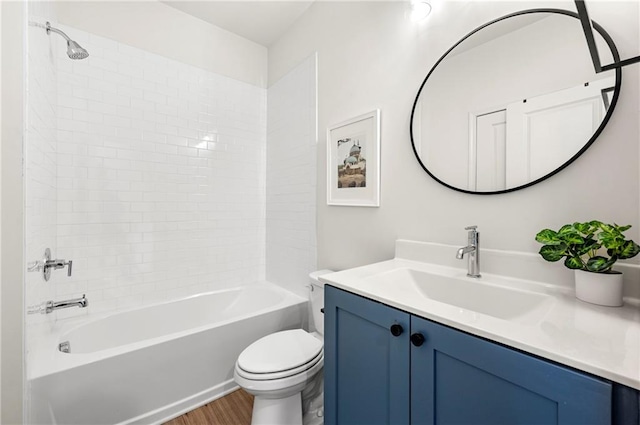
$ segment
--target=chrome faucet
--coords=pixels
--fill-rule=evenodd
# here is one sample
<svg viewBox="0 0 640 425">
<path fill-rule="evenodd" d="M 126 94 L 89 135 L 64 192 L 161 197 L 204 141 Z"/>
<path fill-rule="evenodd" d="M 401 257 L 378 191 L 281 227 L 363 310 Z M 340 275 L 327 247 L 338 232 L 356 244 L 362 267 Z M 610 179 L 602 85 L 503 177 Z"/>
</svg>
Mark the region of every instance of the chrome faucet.
<svg viewBox="0 0 640 425">
<path fill-rule="evenodd" d="M 51 270 L 63 269 L 65 266 L 68 267 L 67 272 L 67 276 L 70 277 L 72 276 L 72 266 L 73 262 L 72 260 L 66 261 L 63 259 L 59 259 L 51 260 L 51 250 L 48 248 L 46 248 L 42 260 L 36 261 L 29 263 L 28 268 L 28 272 L 42 272 L 43 277 L 45 281 L 49 281 L 51 276 Z"/>
<path fill-rule="evenodd" d="M 465 254 L 468 254 L 468 269 L 467 276 L 475 278 L 481 278 L 480 271 L 479 244 L 479 233 L 476 225 L 465 227 L 468 232 L 468 245 L 457 250 L 456 259 L 463 259 Z"/>
<path fill-rule="evenodd" d="M 29 308 L 28 313 L 31 314 L 38 313 L 47 314 L 51 313 L 56 310 L 61 309 L 72 307 L 86 308 L 88 305 L 88 300 L 84 294 L 83 294 L 82 298 L 80 298 L 62 301 L 59 302 L 49 301 L 40 305 Z"/>
</svg>

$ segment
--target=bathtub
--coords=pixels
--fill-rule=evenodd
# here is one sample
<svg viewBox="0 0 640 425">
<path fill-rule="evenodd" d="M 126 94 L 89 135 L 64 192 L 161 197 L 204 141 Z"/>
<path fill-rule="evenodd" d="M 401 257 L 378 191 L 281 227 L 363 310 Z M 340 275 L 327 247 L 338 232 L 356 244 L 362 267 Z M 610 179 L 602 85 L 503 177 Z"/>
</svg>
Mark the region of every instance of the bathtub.
<svg viewBox="0 0 640 425">
<path fill-rule="evenodd" d="M 233 380 L 233 370 L 236 358 L 245 347 L 262 336 L 281 330 L 304 327 L 307 322 L 307 300 L 266 282 L 202 294 L 175 301 L 93 318 L 85 318 L 81 324 L 68 323 L 51 330 L 40 338 L 34 353 L 30 353 L 29 408 L 31 423 L 66 424 L 150 424 L 161 423 L 217 398 L 237 388 Z M 69 342 L 69 353 L 60 352 L 59 344 Z"/>
</svg>

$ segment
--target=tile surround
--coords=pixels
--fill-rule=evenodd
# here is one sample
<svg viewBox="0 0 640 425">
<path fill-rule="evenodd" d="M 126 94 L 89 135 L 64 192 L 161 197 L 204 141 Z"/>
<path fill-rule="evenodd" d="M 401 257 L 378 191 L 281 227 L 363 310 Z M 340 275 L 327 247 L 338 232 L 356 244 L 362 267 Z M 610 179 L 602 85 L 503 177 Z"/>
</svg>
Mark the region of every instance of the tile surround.
<svg viewBox="0 0 640 425">
<path fill-rule="evenodd" d="M 43 103 L 30 93 L 29 103 L 53 115 L 46 124 L 34 123 L 35 127 L 45 127 L 51 146 L 38 142 L 58 154 L 37 172 L 45 175 L 48 187 L 40 188 L 33 182 L 40 175 L 32 171 L 38 154 L 28 151 L 28 190 L 36 187 L 46 197 L 48 216 L 38 227 L 52 233 L 54 256 L 74 260 L 74 277 L 68 278 L 57 270 L 51 298 L 64 299 L 87 294 L 93 312 L 145 304 L 264 279 L 265 255 L 266 90 L 65 26 L 57 25 L 91 53 L 87 60 L 71 61 L 61 47 L 44 67 L 41 51 L 64 41 L 45 38 L 30 50 L 30 72 L 52 75 L 54 96 Z M 83 310 L 72 309 L 55 313 L 58 318 L 86 314 Z M 29 133 L 29 150 L 41 131 Z M 36 232 L 33 218 L 26 227 Z M 27 285 L 46 287 L 44 281 Z M 33 295 L 28 302 L 47 297 Z"/>
<path fill-rule="evenodd" d="M 304 297 L 308 296 L 305 286 L 308 282 L 308 274 L 316 269 L 316 160 L 317 156 L 316 103 L 316 56 L 312 55 L 291 71 L 268 89 L 268 106 L 266 219 L 266 279 Z"/>
</svg>

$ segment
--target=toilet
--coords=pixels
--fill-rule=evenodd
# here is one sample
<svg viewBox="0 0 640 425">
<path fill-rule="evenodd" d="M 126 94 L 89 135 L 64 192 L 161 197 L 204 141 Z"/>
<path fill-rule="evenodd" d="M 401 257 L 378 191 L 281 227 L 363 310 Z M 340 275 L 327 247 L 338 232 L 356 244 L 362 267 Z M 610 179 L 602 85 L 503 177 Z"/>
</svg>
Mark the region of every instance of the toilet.
<svg viewBox="0 0 640 425">
<path fill-rule="evenodd" d="M 251 344 L 239 356 L 234 367 L 234 380 L 243 389 L 254 396 L 252 419 L 252 425 L 323 425 L 323 366 L 324 362 L 323 339 L 324 324 L 322 310 L 324 306 L 324 284 L 318 280 L 319 276 L 333 272 L 329 270 L 321 270 L 310 273 L 309 295 L 315 332 L 310 333 L 300 329 L 281 331 L 263 337 Z"/>
</svg>

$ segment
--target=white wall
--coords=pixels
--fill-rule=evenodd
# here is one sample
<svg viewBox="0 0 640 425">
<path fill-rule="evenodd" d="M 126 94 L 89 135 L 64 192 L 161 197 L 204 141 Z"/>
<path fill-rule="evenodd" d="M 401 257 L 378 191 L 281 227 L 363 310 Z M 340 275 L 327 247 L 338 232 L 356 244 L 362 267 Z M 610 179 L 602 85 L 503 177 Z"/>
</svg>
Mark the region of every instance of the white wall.
<svg viewBox="0 0 640 425">
<path fill-rule="evenodd" d="M 0 423 L 9 425 L 22 423 L 23 415 L 23 274 L 24 267 L 23 250 L 23 207 L 22 154 L 23 120 L 23 36 L 26 21 L 23 2 L 1 2 L 2 12 L 2 22 L 0 26 L 2 33 L 2 118 L 1 139 L 2 205 L 1 216 L 2 238 L 1 242 L 2 266 L 0 274 L 2 304 L 0 308 L 2 329 L 1 381 L 2 409 L 0 416 Z"/>
<path fill-rule="evenodd" d="M 187 64 L 261 87 L 266 87 L 267 50 L 265 47 L 191 16 L 158 1 L 62 1 L 56 3 L 57 14 L 60 23 L 104 37 Z"/>
<path fill-rule="evenodd" d="M 316 127 L 316 57 L 315 53 L 268 88 L 268 109 L 266 179 L 266 279 L 307 298 L 308 274 L 316 269 L 316 154 L 317 148 Z"/>
<path fill-rule="evenodd" d="M 342 269 L 393 257 L 395 239 L 401 238 L 461 245 L 466 242 L 465 225 L 478 224 L 484 247 L 535 252 L 540 249 L 533 236 L 544 227 L 557 228 L 567 222 L 595 219 L 635 225 L 628 236 L 639 239 L 638 135 L 638 67 L 633 65 L 624 70 L 623 88 L 617 108 L 609 124 L 595 144 L 571 166 L 549 180 L 527 189 L 504 195 L 485 196 L 462 194 L 440 185 L 423 172 L 414 157 L 409 139 L 409 116 L 418 87 L 435 61 L 460 38 L 483 23 L 528 6 L 523 2 L 452 2 L 446 1 L 423 23 L 411 23 L 404 2 L 316 2 L 283 38 L 269 49 L 269 79 L 275 81 L 294 64 L 314 51 L 318 51 L 319 123 L 320 135 L 328 126 L 377 107 L 381 109 L 382 188 L 380 208 L 326 206 L 325 143 L 318 143 L 318 266 L 324 268 Z M 616 42 L 624 58 L 638 54 L 638 2 L 589 1 L 591 16 L 604 26 Z M 534 7 L 561 7 L 572 10 L 576 7 L 572 1 L 535 2 Z M 615 173 L 608 164 L 615 164 Z"/>
</svg>

